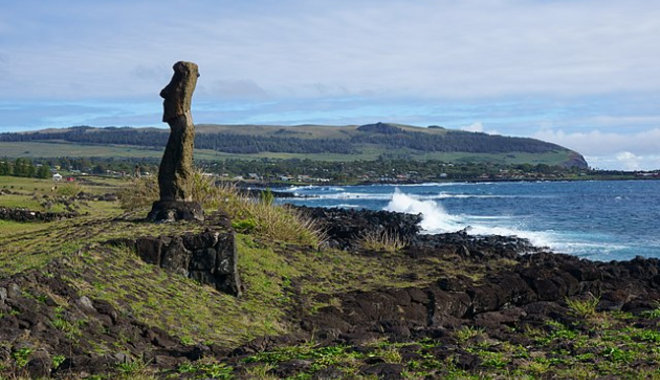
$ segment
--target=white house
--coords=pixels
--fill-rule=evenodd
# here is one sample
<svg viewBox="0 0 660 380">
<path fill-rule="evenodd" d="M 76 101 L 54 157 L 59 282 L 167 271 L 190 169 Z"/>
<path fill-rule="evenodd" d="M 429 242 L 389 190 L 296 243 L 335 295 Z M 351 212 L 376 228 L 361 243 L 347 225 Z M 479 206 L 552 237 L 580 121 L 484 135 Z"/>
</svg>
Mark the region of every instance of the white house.
<svg viewBox="0 0 660 380">
<path fill-rule="evenodd" d="M 63 177 L 59 173 L 55 173 L 52 177 L 53 181 L 57 181 L 57 182 L 61 181 Z"/>
</svg>

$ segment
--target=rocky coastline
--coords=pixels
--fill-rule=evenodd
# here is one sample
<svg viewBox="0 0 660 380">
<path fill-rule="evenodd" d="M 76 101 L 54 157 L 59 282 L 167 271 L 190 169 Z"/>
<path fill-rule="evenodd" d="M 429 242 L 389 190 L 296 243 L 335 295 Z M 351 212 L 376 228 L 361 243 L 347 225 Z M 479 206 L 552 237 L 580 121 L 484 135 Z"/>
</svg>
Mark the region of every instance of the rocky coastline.
<svg viewBox="0 0 660 380">
<path fill-rule="evenodd" d="M 321 363 L 314 352 L 333 350 L 351 356 L 353 376 L 402 380 L 412 373 L 427 374 L 428 378 L 441 378 L 455 373 L 478 374 L 493 368 L 513 373 L 538 358 L 558 358 L 553 364 L 559 368 L 571 366 L 566 356 L 579 355 L 592 358 L 594 369 L 608 356 L 595 345 L 557 338 L 542 342 L 534 334 L 553 337 L 562 334 L 600 338 L 598 326 L 571 306 L 571 300 L 593 302 L 593 313 L 625 314 L 625 324 L 641 331 L 657 331 L 660 323 L 660 260 L 640 257 L 624 262 L 595 262 L 534 247 L 525 239 L 496 236 L 473 236 L 463 232 L 433 235 L 419 235 L 418 216 L 397 213 L 299 207 L 299 211 L 323 225 L 328 237 L 326 249 L 346 250 L 357 256 L 370 257 L 387 254 L 363 249 L 357 242 L 366 229 L 396 234 L 407 244 L 395 254 L 397 262 L 438 264 L 438 274 L 421 285 L 396 287 L 385 284 L 373 289 L 313 295 L 315 302 L 328 302 L 314 310 L 306 308 L 309 295 L 292 279 L 289 296 L 296 306 L 288 310 L 288 323 L 296 327 L 287 333 L 265 336 L 237 346 L 208 343 L 189 344 L 161 329 L 147 325 L 103 299 L 90 299 L 71 283 L 65 259 L 53 261 L 46 272 L 32 269 L 0 280 L 0 352 L 0 362 L 13 363 L 2 371 L 17 375 L 69 378 L 116 372 L 136 357 L 163 377 L 195 378 L 180 370 L 211 359 L 226 370 L 227 378 L 251 378 L 256 366 L 266 364 L 266 375 L 276 379 L 308 374 L 308 378 L 351 378 L 342 361 Z M 149 263 L 149 253 L 159 251 L 153 264 L 160 264 L 160 247 L 180 240 L 183 248 L 201 262 L 209 245 L 219 253 L 217 233 L 205 232 L 197 237 L 192 235 L 142 238 L 122 244 L 145 247 L 137 253 Z M 657 370 L 660 336 L 641 339 L 651 349 L 644 358 L 627 358 L 626 366 L 650 371 Z M 129 339 L 129 352 L 94 354 L 94 341 L 117 342 Z M 521 356 L 493 363 L 504 347 L 517 347 Z M 310 347 L 310 354 L 268 356 L 272 353 L 287 352 L 293 347 Z M 391 275 L 420 281 L 418 272 L 395 273 L 394 268 Z M 226 220 L 222 227 L 227 239 L 234 238 Z M 607 319 L 615 328 L 623 328 L 623 320 Z M 58 304 L 63 299 L 70 306 L 65 313 Z M 210 244 L 190 243 L 211 236 Z M 390 359 L 382 351 L 386 349 L 397 351 Z M 204 221 L 213 229 L 214 218 Z M 47 289 L 37 296 L 34 288 Z M 232 285 L 234 295 L 240 285 Z"/>
</svg>

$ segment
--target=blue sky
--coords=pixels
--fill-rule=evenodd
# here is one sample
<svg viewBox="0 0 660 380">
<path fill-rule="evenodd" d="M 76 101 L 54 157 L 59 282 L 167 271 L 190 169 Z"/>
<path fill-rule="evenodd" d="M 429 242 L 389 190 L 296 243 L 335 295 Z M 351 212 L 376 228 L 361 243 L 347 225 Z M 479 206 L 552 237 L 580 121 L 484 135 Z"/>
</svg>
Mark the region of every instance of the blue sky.
<svg viewBox="0 0 660 380">
<path fill-rule="evenodd" d="M 193 102 L 193 113 L 196 123 L 357 124 L 384 121 L 449 127 L 509 135 L 538 137 L 582 152 L 594 168 L 660 169 L 660 25 L 660 1 L 483 0 L 479 1 L 268 1 L 264 0 L 242 1 L 36 1 L 24 0 L 3 4 L 0 22 L 0 131 L 27 130 L 85 124 L 97 126 L 160 126 L 161 104 L 158 93 L 171 77 L 171 66 L 177 59 L 198 62 L 201 75 Z"/>
</svg>

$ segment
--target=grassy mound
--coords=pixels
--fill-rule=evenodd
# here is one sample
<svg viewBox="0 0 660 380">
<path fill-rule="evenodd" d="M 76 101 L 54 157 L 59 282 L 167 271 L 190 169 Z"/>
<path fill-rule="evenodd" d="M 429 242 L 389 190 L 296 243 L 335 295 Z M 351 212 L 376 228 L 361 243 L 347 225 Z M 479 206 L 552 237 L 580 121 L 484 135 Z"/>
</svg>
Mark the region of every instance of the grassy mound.
<svg viewBox="0 0 660 380">
<path fill-rule="evenodd" d="M 283 206 L 275 205 L 269 192 L 264 192 L 260 199 L 254 199 L 242 194 L 232 183 L 223 183 L 216 185 L 213 178 L 204 175 L 199 171 L 195 171 L 193 179 L 193 200 L 199 202 L 207 212 L 220 209 L 234 221 L 234 226 L 238 231 L 253 234 L 266 239 L 304 245 L 319 246 L 323 239 L 323 231 L 310 219 L 303 216 L 294 210 Z M 122 208 L 129 211 L 141 210 L 150 207 L 153 202 L 158 199 L 158 187 L 155 176 L 138 178 L 119 192 L 119 200 Z"/>
</svg>

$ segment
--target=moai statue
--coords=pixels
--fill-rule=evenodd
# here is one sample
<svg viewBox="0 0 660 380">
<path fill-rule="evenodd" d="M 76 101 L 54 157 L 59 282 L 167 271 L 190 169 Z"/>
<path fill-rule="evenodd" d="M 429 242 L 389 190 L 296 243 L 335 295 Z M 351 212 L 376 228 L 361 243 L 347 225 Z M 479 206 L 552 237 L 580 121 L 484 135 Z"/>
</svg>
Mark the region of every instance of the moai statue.
<svg viewBox="0 0 660 380">
<path fill-rule="evenodd" d="M 173 65 L 174 74 L 169 84 L 161 90 L 160 95 L 163 99 L 163 121 L 168 123 L 171 130 L 167 145 L 159 169 L 158 179 L 160 194 L 160 200 L 155 202 L 147 218 L 151 221 L 203 220 L 203 212 L 200 204 L 192 201 L 193 153 L 195 132 L 191 112 L 191 100 L 196 84 L 198 76 L 198 67 L 195 63 L 180 61 Z"/>
</svg>

